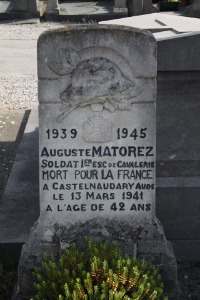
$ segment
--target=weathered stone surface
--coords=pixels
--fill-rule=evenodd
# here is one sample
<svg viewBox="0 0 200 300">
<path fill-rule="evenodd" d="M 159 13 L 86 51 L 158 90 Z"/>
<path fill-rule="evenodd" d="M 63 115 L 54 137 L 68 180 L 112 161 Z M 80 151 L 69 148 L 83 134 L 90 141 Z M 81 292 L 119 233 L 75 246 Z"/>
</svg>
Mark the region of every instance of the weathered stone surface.
<svg viewBox="0 0 200 300">
<path fill-rule="evenodd" d="M 193 60 L 189 60 L 190 64 L 183 59 L 182 64 L 186 64 L 186 70 L 173 72 L 174 71 L 159 72 L 157 81 L 158 87 L 157 101 L 156 105 L 157 113 L 157 162 L 156 171 L 158 179 L 157 184 L 157 215 L 164 226 L 167 238 L 173 242 L 176 257 L 178 261 L 193 261 L 200 260 L 199 253 L 198 254 L 200 236 L 199 231 L 199 216 L 198 211 L 200 164 L 198 159 L 199 147 L 199 120 L 200 106 L 199 102 L 200 86 L 200 76 L 198 71 L 189 71 L 194 67 Z M 27 241 L 30 229 L 39 214 L 38 175 L 38 133 L 33 131 L 38 126 L 36 113 L 35 119 L 34 128 L 25 133 L 24 138 L 27 149 L 20 149 L 20 161 L 26 158 L 26 163 L 20 163 L 18 158 L 8 185 L 9 189 L 6 193 L 5 205 L 0 215 L 1 225 L 1 255 L 8 254 L 13 257 L 10 253 L 10 248 L 14 249 L 13 240 L 17 245 Z M 164 23 L 166 19 L 171 22 L 176 30 L 197 30 L 200 20 L 195 18 L 175 17 L 171 15 L 156 14 L 156 18 Z M 186 133 L 186 128 L 190 128 L 188 133 L 184 141 L 172 156 L 167 150 L 169 146 L 168 138 L 174 145 L 177 138 Z M 171 67 L 167 56 L 157 54 L 161 58 L 158 62 L 158 68 L 164 65 Z M 178 53 L 180 48 L 185 47 L 190 58 L 190 42 L 181 42 L 177 48 L 176 52 Z M 15 171 L 17 167 L 26 174 L 21 181 L 21 175 Z M 35 154 L 35 160 L 33 164 L 28 164 L 29 157 L 33 157 Z M 24 182 L 28 182 L 29 189 L 24 189 Z M 54 91 L 49 92 L 49 88 L 45 93 L 51 95 Z M 11 213 L 16 210 L 15 202 L 17 204 L 17 209 L 18 213 Z M 185 128 L 185 119 L 189 125 Z M 172 139 L 172 130 L 176 138 Z M 177 124 L 178 119 L 178 124 L 182 123 L 182 129 Z M 158 47 L 158 51 L 162 51 L 162 47 Z M 7 215 L 6 219 L 1 216 L 5 216 L 5 210 Z M 146 19 L 153 15 L 146 15 Z M 145 25 L 138 20 L 138 24 Z M 169 43 L 172 43 L 171 39 L 167 39 Z M 198 45 L 193 39 L 193 44 Z M 32 109 L 31 115 L 35 114 Z M 158 44 L 163 42 L 158 40 Z M 164 47 L 169 47 L 166 43 Z M 18 191 L 23 190 L 23 193 Z M 188 215 L 188 208 L 190 212 Z"/>
<path fill-rule="evenodd" d="M 75 63 L 76 67 L 76 59 L 83 61 L 87 59 L 87 57 L 95 57 L 95 55 L 109 59 L 113 61 L 117 60 L 116 63 L 121 70 L 123 68 L 125 74 L 123 75 L 129 78 L 134 75 L 135 79 L 137 80 L 142 77 L 155 80 L 157 64 L 156 61 L 156 51 L 153 37 L 150 33 L 145 36 L 139 34 L 140 30 L 135 30 L 135 36 L 131 33 L 130 28 L 126 27 L 127 28 L 122 35 L 119 27 L 117 26 L 112 27 L 108 26 L 97 27 L 99 26 L 97 25 L 90 26 L 91 33 L 89 36 L 84 29 L 80 34 L 80 26 L 68 26 L 67 28 L 49 32 L 49 35 L 42 35 L 39 40 L 38 57 L 38 73 L 39 79 L 54 79 L 65 76 L 67 81 L 69 76 L 66 69 L 65 65 L 67 58 L 63 53 L 69 54 L 75 52 L 74 58 L 71 58 L 71 63 Z M 116 43 L 114 49 L 112 49 L 112 44 L 113 34 L 117 35 L 121 42 L 120 44 Z M 51 40 L 63 46 L 56 50 L 56 54 L 54 46 L 50 44 L 48 48 L 46 44 L 50 40 Z M 53 52 L 54 53 L 53 62 L 57 65 L 53 66 L 51 63 Z M 129 53 L 137 53 L 137 60 L 135 56 L 130 56 Z M 76 69 L 71 64 L 71 70 Z M 138 49 L 143 49 L 143 53 L 137 50 Z M 77 45 L 77 49 L 73 49 L 74 45 Z M 72 37 L 70 33 L 71 29 L 73 33 Z M 80 35 L 84 37 L 80 40 Z M 97 49 L 98 53 L 94 54 Z M 124 45 L 128 46 L 124 49 Z M 46 59 L 42 58 L 46 55 Z M 39 102 L 43 102 L 41 98 Z M 57 71 L 54 69 L 57 66 Z M 55 101 L 59 101 L 56 98 Z M 69 42 L 69 37 L 71 38 Z M 145 90 L 145 85 L 143 87 Z"/>
<path fill-rule="evenodd" d="M 111 113 L 105 111 L 102 117 L 94 117 L 87 108 L 78 108 L 68 115 L 64 120 L 66 128 L 69 128 L 69 135 L 73 136 L 73 132 L 77 131 L 77 138 L 70 139 L 70 147 L 63 143 L 59 145 L 56 139 L 50 144 L 48 141 L 48 137 L 43 134 L 43 138 L 40 142 L 41 164 L 41 175 L 40 179 L 41 185 L 41 217 L 43 221 L 54 223 L 59 221 L 60 224 L 74 223 L 77 219 L 81 221 L 89 220 L 101 216 L 107 218 L 116 220 L 121 219 L 123 210 L 123 216 L 131 222 L 134 213 L 134 220 L 150 219 L 154 216 L 155 172 L 155 165 L 152 161 L 154 143 L 151 136 L 155 136 L 155 132 L 151 125 L 155 117 L 153 104 L 134 104 L 134 112 L 126 112 L 126 117 L 123 121 L 121 113 L 116 111 L 112 117 L 112 124 L 108 121 Z M 123 146 L 113 137 L 112 132 L 117 134 L 118 128 L 117 119 L 121 119 L 121 128 L 129 128 L 129 124 L 134 120 L 134 124 L 143 128 L 148 125 L 148 131 L 151 138 L 147 137 L 144 145 L 142 140 L 134 142 L 135 147 L 145 147 L 147 148 L 130 148 L 131 140 L 123 142 Z M 53 107 L 53 111 L 49 104 L 42 104 L 40 110 L 41 121 L 45 119 L 45 115 L 48 116 L 44 126 L 41 123 L 40 130 L 44 133 L 47 131 L 59 130 L 57 119 L 60 115 L 61 107 Z M 151 155 L 147 156 L 145 160 L 149 163 L 149 168 L 141 167 L 136 170 L 143 170 L 144 183 L 151 185 L 150 190 L 144 190 L 141 195 L 142 188 L 139 187 L 143 181 L 136 175 L 136 171 L 131 173 L 125 165 L 137 159 L 138 164 L 144 165 L 144 158 L 149 150 Z M 138 214 L 132 207 L 132 202 L 126 202 L 125 207 L 117 208 L 116 211 L 112 210 L 112 204 L 117 202 L 121 203 L 131 197 L 135 197 L 143 199 L 142 203 L 146 208 Z M 93 126 L 97 126 L 99 123 L 106 126 L 106 130 L 101 132 L 93 131 Z M 78 202 L 73 200 L 81 198 L 82 213 L 69 211 L 74 209 L 81 210 Z M 55 164 L 55 159 L 49 152 L 55 151 L 58 155 Z M 58 175 L 56 168 L 68 171 Z M 140 119 L 148 120 L 152 120 L 140 125 Z M 135 186 L 131 183 L 134 177 L 137 177 Z M 82 130 L 84 139 L 78 138 Z M 59 197 L 65 201 L 54 201 Z M 139 149 L 142 157 L 138 157 Z M 109 132 L 109 126 L 113 128 Z M 107 155 L 110 159 L 107 163 Z M 97 211 L 96 205 L 100 206 Z M 72 207 L 74 204 L 79 206 Z M 82 149 L 81 152 L 76 149 Z M 108 142 L 105 147 L 105 142 Z"/>
<path fill-rule="evenodd" d="M 41 176 L 40 180 L 42 185 L 41 196 L 41 219 L 45 222 L 53 224 L 59 220 L 60 224 L 67 226 L 78 220 L 83 222 L 101 216 L 111 219 L 121 219 L 121 211 L 124 211 L 124 217 L 131 220 L 133 213 L 132 205 L 127 203 L 126 207 L 114 208 L 116 201 L 124 205 L 121 201 L 139 195 L 140 191 L 134 190 L 130 180 L 136 175 L 127 171 L 120 170 L 134 159 L 144 165 L 144 159 L 152 166 L 149 167 L 148 184 L 154 186 L 155 175 L 153 158 L 155 154 L 153 150 L 155 143 L 155 107 L 153 103 L 155 99 L 155 65 L 155 44 L 150 34 L 144 35 L 141 31 L 124 29 L 123 34 L 119 29 L 114 27 L 109 30 L 106 26 L 94 27 L 87 31 L 74 26 L 71 31 L 70 44 L 66 44 L 66 39 L 69 40 L 69 32 L 65 30 L 42 36 L 39 41 L 39 68 L 40 86 L 43 91 L 39 92 L 40 110 L 40 132 Z M 135 222 L 144 218 L 151 219 L 154 214 L 154 188 L 150 188 L 151 202 L 144 201 L 141 210 L 146 207 L 144 212 L 134 214 Z M 146 55 L 152 58 L 148 60 L 142 58 L 142 53 L 136 49 L 145 44 Z M 44 96 L 48 88 L 57 92 L 54 99 Z M 122 38 L 124 44 L 132 45 L 130 51 L 128 47 L 123 50 L 119 42 Z M 78 196 L 83 206 L 72 206 L 73 202 Z M 51 47 L 56 41 L 61 47 L 55 52 Z M 50 151 L 55 151 L 57 158 L 56 162 L 51 157 Z M 58 167 L 62 170 L 61 176 L 53 170 Z M 125 180 L 129 186 L 124 188 L 121 183 Z M 58 197 L 65 202 L 51 201 L 52 196 L 55 201 Z M 52 80 L 52 74 L 57 75 L 57 80 Z M 62 186 L 66 179 L 68 183 L 67 187 Z M 148 174 L 144 166 L 142 173 Z M 111 201 L 102 203 L 103 198 Z M 80 30 L 84 44 L 79 37 Z M 131 108 L 131 103 L 135 103 L 133 111 Z M 66 142 L 70 143 L 70 147 L 66 147 Z M 109 184 L 105 184 L 105 179 L 109 180 Z M 120 128 L 117 120 L 121 119 Z M 135 147 L 131 147 L 133 139 Z M 74 212 L 82 209 L 82 213 Z M 44 52 L 46 59 L 42 60 Z M 104 194 L 101 189 L 107 189 Z M 133 190 L 127 195 L 129 189 Z M 113 40 L 113 34 L 117 37 Z M 124 127 L 124 133 L 120 132 Z M 45 76 L 44 85 L 42 82 Z"/>
<path fill-rule="evenodd" d="M 34 281 L 33 272 L 34 268 L 38 266 L 41 262 L 44 255 L 46 253 L 55 257 L 58 257 L 59 253 L 59 248 L 58 244 L 52 242 L 48 242 L 46 236 L 42 236 L 40 231 L 38 229 L 38 225 L 39 224 L 35 223 L 34 227 L 33 227 L 28 241 L 22 248 L 21 256 L 18 269 L 18 289 L 16 294 L 13 298 L 13 300 L 30 299 L 31 295 L 32 297 L 34 293 L 33 283 Z"/>
<path fill-rule="evenodd" d="M 33 269 L 40 264 L 43 256 L 46 252 L 58 259 L 62 255 L 64 250 L 69 247 L 70 243 L 76 242 L 78 249 L 84 252 L 85 248 L 84 237 L 89 235 L 93 241 L 100 237 L 106 240 L 112 241 L 113 239 L 117 241 L 124 254 L 128 254 L 130 256 L 136 256 L 141 259 L 145 259 L 158 267 L 163 278 L 170 299 L 178 299 L 177 280 L 177 272 L 175 259 L 171 245 L 166 239 L 163 229 L 158 220 L 155 219 L 154 222 L 143 223 L 142 226 L 138 226 L 137 228 L 123 220 L 120 222 L 114 222 L 100 218 L 97 220 L 93 219 L 93 220 L 83 223 L 78 222 L 68 228 L 55 223 L 53 228 L 44 230 L 41 226 L 41 223 L 35 225 L 35 226 L 32 230 L 29 240 L 23 247 L 19 267 L 19 272 L 18 291 L 13 300 L 29 299 L 34 292 L 33 285 Z"/>
<path fill-rule="evenodd" d="M 83 237 L 90 236 L 94 243 L 97 239 L 102 238 L 111 242 L 114 240 L 118 242 L 119 246 L 122 251 L 122 253 L 127 254 L 132 257 L 137 255 L 137 241 L 139 232 L 136 228 L 135 231 L 130 224 L 121 220 L 121 222 L 112 221 L 106 220 L 103 218 L 97 218 L 99 219 L 94 219 L 87 221 L 84 223 L 78 222 L 70 226 L 69 229 L 64 226 L 57 224 L 54 226 L 55 232 L 54 238 L 60 245 L 60 251 L 61 255 L 65 248 L 68 248 L 71 242 L 75 242 L 78 248 L 84 251 L 85 243 Z"/>
<path fill-rule="evenodd" d="M 175 259 L 166 239 L 162 228 L 155 216 L 155 130 L 156 68 L 156 42 L 150 33 L 126 27 L 104 26 L 70 26 L 63 30 L 56 30 L 42 35 L 38 42 L 38 74 L 40 81 L 39 104 L 40 162 L 40 217 L 27 245 L 23 249 L 19 272 L 19 295 L 26 297 L 31 291 L 31 278 L 30 271 L 33 265 L 40 262 L 44 249 L 49 249 L 56 256 L 74 240 L 81 249 L 84 235 L 95 239 L 100 236 L 105 239 L 118 241 L 124 253 L 145 257 L 160 267 L 166 273 L 165 280 L 170 293 L 176 285 Z M 28 283 L 24 276 L 27 271 L 30 285 L 26 287 Z M 54 90 L 51 96 L 47 89 Z M 173 271 L 174 277 L 169 277 Z"/>
</svg>

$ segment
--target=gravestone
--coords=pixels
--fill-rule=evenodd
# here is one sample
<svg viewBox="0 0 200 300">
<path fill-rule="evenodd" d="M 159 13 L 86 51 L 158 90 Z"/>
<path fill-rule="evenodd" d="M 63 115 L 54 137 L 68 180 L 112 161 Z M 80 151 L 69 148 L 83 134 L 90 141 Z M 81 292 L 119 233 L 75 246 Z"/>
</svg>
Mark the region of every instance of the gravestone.
<svg viewBox="0 0 200 300">
<path fill-rule="evenodd" d="M 117 240 L 124 253 L 146 259 L 159 267 L 171 297 L 176 287 L 176 264 L 173 252 L 155 215 L 155 164 L 156 142 L 155 114 L 156 86 L 156 41 L 151 33 L 123 26 L 108 26 L 102 25 L 82 26 L 78 25 L 47 32 L 40 37 L 38 43 L 39 108 L 40 158 L 40 218 L 31 233 L 28 243 L 24 245 L 20 261 L 17 299 L 24 299 L 32 294 L 32 269 L 40 262 L 45 251 L 56 257 L 73 241 L 77 243 L 78 247 L 83 247 L 84 236 L 89 236 L 94 239 L 100 236 L 107 240 Z"/>
<path fill-rule="evenodd" d="M 60 13 L 60 9 L 58 5 L 58 0 L 47 0 L 47 3 L 46 14 L 58 14 Z"/>
<path fill-rule="evenodd" d="M 145 0 L 141 1 L 135 0 L 131 0 L 127 2 L 128 11 L 130 16 L 135 16 L 144 14 L 148 14 L 157 12 L 160 10 L 157 7 L 153 6 L 152 1 L 153 0 Z"/>
<path fill-rule="evenodd" d="M 153 0 L 143 0 L 143 13 L 146 14 L 152 13 L 159 12 L 159 9 L 157 7 L 153 6 L 152 1 Z"/>
<path fill-rule="evenodd" d="M 127 14 L 128 12 L 127 6 L 126 4 L 126 0 L 115 0 L 114 8 L 113 9 L 114 13 L 123 13 Z"/>
<path fill-rule="evenodd" d="M 29 13 L 34 16 L 34 15 L 39 17 L 39 0 L 13 0 L 11 3 L 12 8 L 11 11 L 14 12 L 19 12 L 23 13 L 24 12 Z"/>
</svg>

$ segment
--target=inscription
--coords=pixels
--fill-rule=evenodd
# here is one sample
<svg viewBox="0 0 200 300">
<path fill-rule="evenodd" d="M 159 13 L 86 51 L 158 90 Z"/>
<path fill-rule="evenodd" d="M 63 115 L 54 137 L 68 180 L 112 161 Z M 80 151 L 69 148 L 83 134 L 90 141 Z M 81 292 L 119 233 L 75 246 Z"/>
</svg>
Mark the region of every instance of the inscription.
<svg viewBox="0 0 200 300">
<path fill-rule="evenodd" d="M 115 157 L 119 156 L 126 157 L 150 157 L 154 156 L 153 150 L 152 146 L 143 147 L 145 146 L 129 146 L 125 147 L 125 146 L 120 147 L 116 146 L 110 146 L 112 147 L 106 146 L 105 147 L 99 146 L 100 147 L 93 146 L 92 148 L 80 149 L 73 148 L 71 149 L 65 148 L 67 149 L 60 149 L 52 148 L 48 149 L 47 147 L 42 148 L 41 157 L 52 157 L 56 156 L 61 157 L 72 157 L 76 156 L 83 157 L 83 156 L 88 157 Z"/>
<path fill-rule="evenodd" d="M 48 129 L 46 130 L 47 138 L 50 139 L 57 139 L 59 138 L 64 139 L 68 138 L 68 137 L 73 139 L 76 138 L 77 134 L 77 130 L 75 129 L 71 129 L 68 133 L 67 129 L 60 128 L 62 129 L 57 130 L 59 129 L 51 129 L 53 130 Z"/>
<path fill-rule="evenodd" d="M 52 205 L 48 205 L 46 211 L 49 212 L 57 211 L 58 212 L 75 212 L 98 211 L 104 211 L 105 209 L 105 205 L 103 204 L 92 204 L 87 206 L 86 204 L 77 204 L 73 205 L 67 204 L 62 204 L 64 205 L 59 204 L 54 207 Z M 142 212 L 146 211 L 147 212 L 151 210 L 151 204 L 149 203 L 147 204 L 132 204 L 132 205 L 128 207 L 128 210 L 133 211 L 138 211 L 136 212 L 144 211 Z M 110 211 L 114 212 L 119 211 L 123 212 L 126 210 L 127 210 L 127 206 L 125 203 L 121 202 L 118 203 L 114 202 L 113 202 L 111 206 L 109 208 Z"/>
<path fill-rule="evenodd" d="M 41 149 L 41 177 L 43 185 L 42 190 L 46 192 L 49 196 L 49 202 L 46 206 L 46 212 L 70 213 L 79 214 L 77 213 L 109 212 L 115 214 L 128 212 L 133 213 L 148 213 L 152 210 L 152 206 L 150 194 L 155 192 L 155 185 L 154 181 L 155 171 L 155 151 L 154 146 L 149 143 L 148 127 L 135 127 L 131 128 L 123 127 L 117 127 L 113 133 L 113 139 L 115 143 L 121 143 L 121 141 L 126 141 L 126 145 L 110 145 L 100 146 L 87 144 L 86 148 L 64 147 L 52 147 L 45 143 Z M 79 130 L 75 128 L 67 129 L 63 128 L 59 129 L 45 129 L 46 140 L 56 140 L 63 139 L 76 140 L 80 135 Z M 131 145 L 133 140 L 136 144 Z"/>
<path fill-rule="evenodd" d="M 146 135 L 147 128 L 141 128 L 138 133 L 138 129 L 136 128 L 132 130 L 125 128 L 118 128 L 117 131 L 117 139 L 124 139 L 128 137 L 130 137 L 134 139 L 135 141 L 137 138 L 141 138 L 143 139 L 147 136 Z"/>
</svg>

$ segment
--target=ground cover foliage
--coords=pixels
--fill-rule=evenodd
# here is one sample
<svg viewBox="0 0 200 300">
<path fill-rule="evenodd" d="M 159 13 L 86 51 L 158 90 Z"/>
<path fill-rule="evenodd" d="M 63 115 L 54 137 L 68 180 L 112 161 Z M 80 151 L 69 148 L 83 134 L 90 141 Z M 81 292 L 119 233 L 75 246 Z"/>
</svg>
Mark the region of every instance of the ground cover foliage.
<svg viewBox="0 0 200 300">
<path fill-rule="evenodd" d="M 87 239 L 87 252 L 82 252 L 78 250 L 75 244 L 71 244 L 70 248 L 65 251 L 58 262 L 52 257 L 45 255 L 44 260 L 41 266 L 35 269 L 34 273 L 36 278 L 35 283 L 36 294 L 31 300 L 48 300 L 52 299 L 65 300 L 129 300 L 158 300 L 160 299 L 167 300 L 163 293 L 164 287 L 160 276 L 156 267 L 149 265 L 146 261 L 135 258 L 131 258 L 127 256 L 123 257 L 117 243 L 103 242 L 100 240 L 96 243 L 92 243 L 90 239 Z"/>
<path fill-rule="evenodd" d="M 179 263 L 178 266 L 178 280 L 180 288 L 180 299 L 183 300 L 200 300 L 200 263 L 196 262 L 197 263 Z M 5 268 L 4 269 L 0 276 L 0 300 L 9 300 L 12 298 L 13 290 L 16 290 L 17 275 L 17 271 L 16 267 L 11 267 L 12 270 Z"/>
</svg>

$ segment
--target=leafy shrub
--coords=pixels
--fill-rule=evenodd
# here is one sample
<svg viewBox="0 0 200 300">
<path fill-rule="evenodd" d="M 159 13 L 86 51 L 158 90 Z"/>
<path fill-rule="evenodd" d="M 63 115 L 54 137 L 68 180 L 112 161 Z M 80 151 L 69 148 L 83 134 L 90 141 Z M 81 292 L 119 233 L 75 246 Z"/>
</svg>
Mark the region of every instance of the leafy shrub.
<svg viewBox="0 0 200 300">
<path fill-rule="evenodd" d="M 122 300 L 143 300 L 157 300 L 162 299 L 167 300 L 168 298 L 163 296 L 163 284 L 156 268 L 150 265 L 144 260 L 141 261 L 135 258 L 123 257 L 116 242 L 110 243 L 99 240 L 95 245 L 91 240 L 87 239 L 87 253 L 85 254 L 77 250 L 76 245 L 72 244 L 57 263 L 54 258 L 45 255 L 44 260 L 41 267 L 35 269 L 34 273 L 36 277 L 36 281 L 34 285 L 36 290 L 36 295 L 34 299 L 39 300 Z"/>
</svg>

